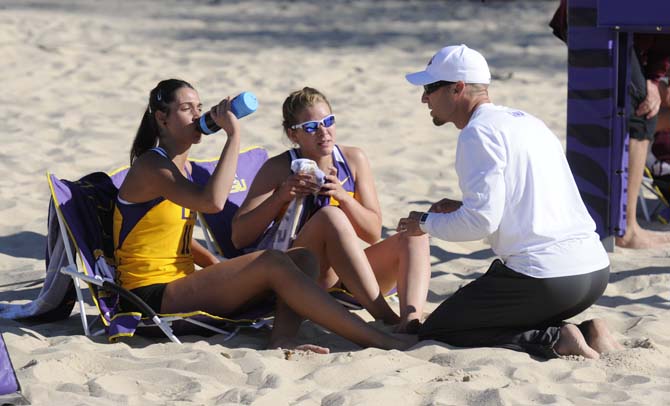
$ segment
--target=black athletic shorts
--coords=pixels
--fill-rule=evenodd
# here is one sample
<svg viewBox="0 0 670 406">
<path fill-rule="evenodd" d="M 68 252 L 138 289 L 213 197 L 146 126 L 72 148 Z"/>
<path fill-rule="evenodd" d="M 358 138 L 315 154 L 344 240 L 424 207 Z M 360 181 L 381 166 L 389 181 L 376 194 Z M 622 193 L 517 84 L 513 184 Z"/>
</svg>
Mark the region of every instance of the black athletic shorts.
<svg viewBox="0 0 670 406">
<path fill-rule="evenodd" d="M 149 305 L 155 312 L 160 313 L 163 295 L 167 284 L 154 284 L 129 290 Z M 127 312 L 142 312 L 133 303 L 121 297 L 120 303 L 122 311 Z"/>
</svg>

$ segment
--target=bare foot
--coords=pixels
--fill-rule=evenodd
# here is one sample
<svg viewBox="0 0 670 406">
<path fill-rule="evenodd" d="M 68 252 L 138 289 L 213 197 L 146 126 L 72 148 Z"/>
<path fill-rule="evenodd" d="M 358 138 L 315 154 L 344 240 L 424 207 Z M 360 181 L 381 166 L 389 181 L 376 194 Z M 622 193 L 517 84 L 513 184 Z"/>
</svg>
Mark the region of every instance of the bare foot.
<svg viewBox="0 0 670 406">
<path fill-rule="evenodd" d="M 643 229 L 638 224 L 628 229 L 623 237 L 617 237 L 615 240 L 616 245 L 622 248 L 639 249 L 643 249 L 659 247 L 670 245 L 670 232 L 659 232 Z"/>
<path fill-rule="evenodd" d="M 327 348 L 312 344 L 301 344 L 299 345 L 292 340 L 286 339 L 282 340 L 278 340 L 269 344 L 268 349 L 288 349 L 300 351 L 304 351 L 313 352 L 319 354 L 329 354 L 330 350 Z"/>
<path fill-rule="evenodd" d="M 588 345 L 584 337 L 577 326 L 573 324 L 567 324 L 561 327 L 559 341 L 555 344 L 554 349 L 559 355 L 580 355 L 592 359 L 598 359 L 600 354 Z"/>
<path fill-rule="evenodd" d="M 585 338 L 589 346 L 601 354 L 607 352 L 620 350 L 624 349 L 611 334 L 604 320 L 597 318 L 595 319 L 585 321 L 580 324 L 580 330 L 585 332 Z"/>
</svg>

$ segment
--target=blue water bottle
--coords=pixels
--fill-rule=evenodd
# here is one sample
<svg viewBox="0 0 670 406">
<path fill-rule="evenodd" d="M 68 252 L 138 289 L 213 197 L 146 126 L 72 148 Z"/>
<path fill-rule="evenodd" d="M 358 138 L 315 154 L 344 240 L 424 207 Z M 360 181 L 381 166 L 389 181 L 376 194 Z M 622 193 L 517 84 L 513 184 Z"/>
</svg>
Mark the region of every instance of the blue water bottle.
<svg viewBox="0 0 670 406">
<path fill-rule="evenodd" d="M 239 119 L 248 115 L 256 111 L 258 104 L 256 96 L 250 92 L 243 92 L 232 99 L 230 108 L 232 113 Z M 209 111 L 201 116 L 199 120 L 195 123 L 198 130 L 202 133 L 208 135 L 212 134 L 220 130 L 221 127 L 216 124 L 212 118 Z"/>
</svg>

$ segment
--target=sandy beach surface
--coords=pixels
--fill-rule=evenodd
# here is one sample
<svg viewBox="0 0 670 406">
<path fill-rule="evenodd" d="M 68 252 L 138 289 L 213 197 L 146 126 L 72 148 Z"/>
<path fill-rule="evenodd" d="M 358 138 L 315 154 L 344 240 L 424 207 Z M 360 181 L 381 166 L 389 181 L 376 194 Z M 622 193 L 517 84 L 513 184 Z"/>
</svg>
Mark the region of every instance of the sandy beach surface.
<svg viewBox="0 0 670 406">
<path fill-rule="evenodd" d="M 309 84 L 328 95 L 338 119 L 338 143 L 363 147 L 372 163 L 383 212 L 384 235 L 391 233 L 400 217 L 444 197 L 460 198 L 454 162 L 457 131 L 453 126 L 433 127 L 426 106 L 420 103 L 421 90 L 406 83 L 403 74 L 421 69 L 436 50 L 445 45 L 464 43 L 484 53 L 492 69 L 493 81 L 490 93 L 494 102 L 521 108 L 541 118 L 565 142 L 566 119 L 567 51 L 547 25 L 558 1 L 276 1 L 173 1 L 3 0 L 0 4 L 0 46 L 2 81 L 0 123 L 0 302 L 22 303 L 36 297 L 44 276 L 48 192 L 45 171 L 73 180 L 95 170 L 109 171 L 127 163 L 129 149 L 152 87 L 162 78 L 179 77 L 194 84 L 206 107 L 247 89 L 259 96 L 259 111 L 243 120 L 243 147 L 262 144 L 272 155 L 290 147 L 281 130 L 281 104 L 289 92 Z M 162 339 L 136 338 L 109 345 L 104 337 L 85 338 L 76 309 L 66 321 L 37 324 L 0 320 L 0 327 L 26 399 L 35 405 L 235 405 L 515 405 L 519 404 L 602 405 L 665 405 L 670 394 L 670 248 L 636 251 L 616 249 L 611 255 L 611 281 L 601 300 L 573 321 L 602 316 L 626 349 L 594 360 L 572 357 L 544 361 L 502 348 L 461 349 L 424 341 L 406 352 L 363 349 L 306 321 L 298 338 L 331 347 L 330 355 L 263 350 L 268 332 L 246 332 L 225 343 L 221 337 L 186 336 L 182 347 Z M 455 290 L 482 274 L 495 256 L 484 242 L 450 243 L 432 239 L 432 275 L 427 310 L 432 310 Z M 192 157 L 216 157 L 223 145 L 223 136 L 210 136 L 192 150 Z M 93 321 L 94 309 L 88 306 L 89 319 Z"/>
</svg>

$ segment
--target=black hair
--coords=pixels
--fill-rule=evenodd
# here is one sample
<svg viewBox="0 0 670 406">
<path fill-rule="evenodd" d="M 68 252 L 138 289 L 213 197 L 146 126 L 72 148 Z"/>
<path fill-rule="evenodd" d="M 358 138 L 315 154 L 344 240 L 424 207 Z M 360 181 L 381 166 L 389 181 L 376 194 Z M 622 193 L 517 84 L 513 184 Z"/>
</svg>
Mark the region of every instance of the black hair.
<svg viewBox="0 0 670 406">
<path fill-rule="evenodd" d="M 179 79 L 167 79 L 158 83 L 155 88 L 151 90 L 149 97 L 149 102 L 138 129 L 130 152 L 130 160 L 131 166 L 135 159 L 148 150 L 158 145 L 160 134 L 158 125 L 156 121 L 155 114 L 157 111 L 161 111 L 169 115 L 169 105 L 175 98 L 175 94 L 177 90 L 183 87 L 187 87 L 193 89 L 193 86 L 187 82 Z"/>
</svg>

